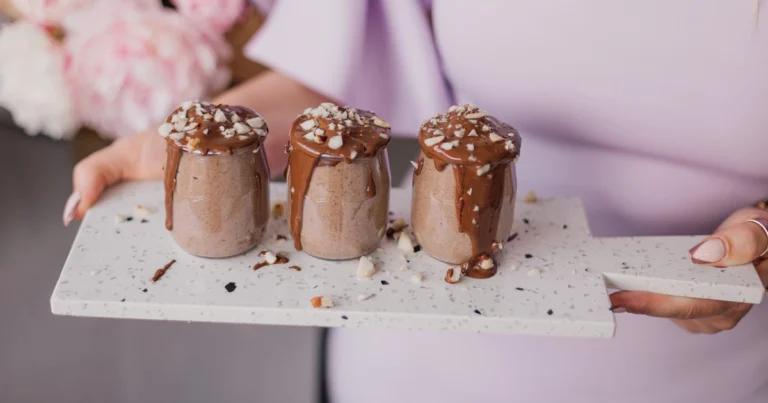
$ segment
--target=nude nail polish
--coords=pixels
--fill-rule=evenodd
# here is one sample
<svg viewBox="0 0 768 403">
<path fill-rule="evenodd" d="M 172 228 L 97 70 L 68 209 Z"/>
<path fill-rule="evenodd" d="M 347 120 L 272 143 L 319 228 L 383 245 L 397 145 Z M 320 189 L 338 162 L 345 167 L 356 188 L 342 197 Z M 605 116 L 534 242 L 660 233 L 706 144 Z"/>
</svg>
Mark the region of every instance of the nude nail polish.
<svg viewBox="0 0 768 403">
<path fill-rule="evenodd" d="M 725 243 L 720 239 L 714 238 L 705 241 L 694 247 L 689 251 L 690 256 L 693 263 L 700 264 L 708 264 L 717 262 L 725 258 L 726 252 Z"/>
<path fill-rule="evenodd" d="M 66 227 L 71 223 L 74 218 L 75 211 L 81 199 L 81 194 L 78 192 L 73 192 L 69 197 L 65 205 L 63 215 L 63 225 Z"/>
</svg>

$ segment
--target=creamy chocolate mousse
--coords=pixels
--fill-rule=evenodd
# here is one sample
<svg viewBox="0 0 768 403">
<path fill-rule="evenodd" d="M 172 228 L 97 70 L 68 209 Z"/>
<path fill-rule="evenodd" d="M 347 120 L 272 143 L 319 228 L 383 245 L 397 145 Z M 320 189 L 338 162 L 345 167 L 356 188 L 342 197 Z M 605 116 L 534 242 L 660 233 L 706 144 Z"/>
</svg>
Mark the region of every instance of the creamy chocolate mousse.
<svg viewBox="0 0 768 403">
<path fill-rule="evenodd" d="M 191 254 L 203 257 L 229 257 L 248 251 L 258 243 L 265 230 L 269 214 L 269 172 L 264 152 L 261 145 L 269 131 L 263 118 L 248 108 L 189 101 L 184 103 L 170 115 L 157 131 L 167 140 L 167 160 L 165 168 L 165 194 L 166 226 L 179 246 Z"/>
<path fill-rule="evenodd" d="M 318 108 L 310 108 L 297 118 L 292 127 L 287 148 L 289 163 L 286 171 L 289 193 L 289 219 L 295 247 L 315 257 L 334 260 L 356 258 L 369 253 L 376 249 L 386 230 L 389 203 L 390 175 L 386 147 L 390 140 L 390 127 L 388 123 L 371 112 L 324 102 Z"/>
<path fill-rule="evenodd" d="M 516 190 L 516 176 L 514 163 L 519 155 L 521 140 L 516 130 L 472 105 L 452 106 L 448 113 L 436 115 L 422 124 L 419 134 L 421 153 L 414 173 L 412 207 L 412 224 L 414 233 L 423 250 L 436 259 L 452 264 L 461 264 L 461 274 L 477 278 L 491 277 L 497 270 L 490 254 L 509 236 L 512 228 Z"/>
</svg>

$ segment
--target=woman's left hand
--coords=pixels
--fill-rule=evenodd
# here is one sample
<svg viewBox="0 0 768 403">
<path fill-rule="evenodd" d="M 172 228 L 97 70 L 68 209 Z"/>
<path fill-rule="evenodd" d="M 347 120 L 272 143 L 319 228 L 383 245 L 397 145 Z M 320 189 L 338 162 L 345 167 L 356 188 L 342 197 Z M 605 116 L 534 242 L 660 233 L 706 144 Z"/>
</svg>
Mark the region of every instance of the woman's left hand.
<svg viewBox="0 0 768 403">
<path fill-rule="evenodd" d="M 725 330 L 733 329 L 751 308 L 752 304 L 681 297 L 634 291 L 619 291 L 610 296 L 614 311 L 622 309 L 628 312 L 672 319 L 677 325 L 692 333 L 702 333 L 713 334 Z M 768 286 L 768 253 L 764 254 L 768 248 L 768 236 L 761 226 L 748 220 L 759 218 L 768 219 L 768 211 L 755 208 L 745 208 L 735 212 L 719 227 L 715 233 L 690 250 L 691 259 L 696 263 L 717 267 L 736 266 L 754 262 L 763 284 Z"/>
</svg>

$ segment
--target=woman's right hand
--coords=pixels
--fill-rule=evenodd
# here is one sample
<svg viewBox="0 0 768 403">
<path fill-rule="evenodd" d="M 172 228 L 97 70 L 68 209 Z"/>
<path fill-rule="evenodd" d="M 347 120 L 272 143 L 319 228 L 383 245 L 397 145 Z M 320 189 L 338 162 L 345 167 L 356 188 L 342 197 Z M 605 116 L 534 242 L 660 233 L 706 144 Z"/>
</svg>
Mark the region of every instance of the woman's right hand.
<svg viewBox="0 0 768 403">
<path fill-rule="evenodd" d="M 73 193 L 66 202 L 63 217 L 63 222 L 66 227 L 75 219 L 82 219 L 85 213 L 99 198 L 105 189 L 123 180 L 154 180 L 162 178 L 165 161 L 165 140 L 152 129 L 129 137 L 119 139 L 107 147 L 87 157 L 76 165 L 73 172 Z"/>
</svg>

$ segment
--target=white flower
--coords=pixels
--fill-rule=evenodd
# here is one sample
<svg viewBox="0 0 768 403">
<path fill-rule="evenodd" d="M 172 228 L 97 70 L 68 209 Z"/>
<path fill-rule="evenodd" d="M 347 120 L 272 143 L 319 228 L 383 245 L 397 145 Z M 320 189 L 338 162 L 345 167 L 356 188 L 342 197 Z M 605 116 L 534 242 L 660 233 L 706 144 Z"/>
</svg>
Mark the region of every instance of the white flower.
<svg viewBox="0 0 768 403">
<path fill-rule="evenodd" d="M 16 124 L 23 128 L 25 132 L 31 135 L 42 133 L 56 139 L 71 138 L 81 126 L 74 112 L 69 90 L 65 77 L 65 56 L 62 48 L 41 28 L 28 22 L 17 22 L 0 28 L 0 54 L 5 55 L 0 58 L 0 105 L 10 111 Z"/>
</svg>

